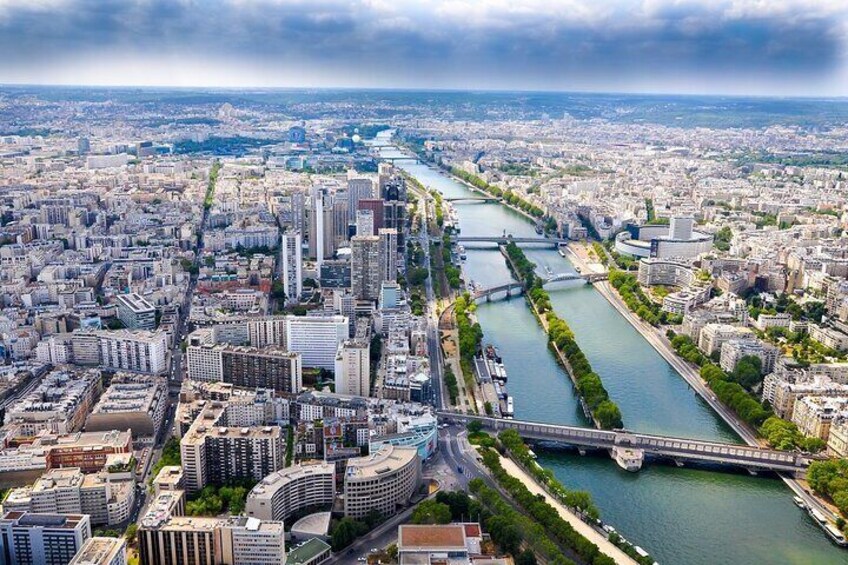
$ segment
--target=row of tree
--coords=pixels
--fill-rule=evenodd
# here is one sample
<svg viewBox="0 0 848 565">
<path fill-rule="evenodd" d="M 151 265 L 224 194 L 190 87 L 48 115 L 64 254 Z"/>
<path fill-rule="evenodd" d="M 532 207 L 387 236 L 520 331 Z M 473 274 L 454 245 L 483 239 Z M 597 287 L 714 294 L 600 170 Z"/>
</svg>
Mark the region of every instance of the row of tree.
<svg viewBox="0 0 848 565">
<path fill-rule="evenodd" d="M 610 398 L 599 376 L 593 370 L 588 360 L 578 345 L 572 332 L 565 321 L 552 311 L 549 294 L 542 287 L 542 281 L 535 273 L 535 265 L 513 241 L 506 246 L 507 253 L 519 279 L 526 286 L 528 298 L 540 316 L 546 317 L 549 344 L 563 354 L 568 362 L 570 371 L 576 382 L 577 388 L 593 415 L 603 429 L 622 428 L 622 419 L 620 409 Z"/>
<path fill-rule="evenodd" d="M 496 186 L 490 184 L 479 177 L 453 166 L 450 170 L 451 173 L 479 189 L 497 198 L 501 198 L 509 204 L 518 208 L 537 218 L 541 218 L 545 215 L 542 209 L 526 200 L 517 194 L 510 190 L 503 190 Z"/>
<path fill-rule="evenodd" d="M 574 552 L 582 561 L 596 565 L 612 565 L 615 561 L 608 556 L 602 554 L 597 546 L 579 533 L 565 520 L 560 515 L 558 511 L 542 497 L 533 494 L 521 480 L 511 475 L 502 467 L 498 453 L 494 450 L 486 448 L 482 450 L 483 461 L 495 479 L 510 496 L 526 513 L 533 521 L 543 526 L 545 532 L 558 544 Z"/>
<path fill-rule="evenodd" d="M 629 309 L 642 319 L 654 326 L 669 323 L 679 323 L 679 316 L 663 311 L 660 306 L 648 297 L 642 290 L 635 275 L 631 273 L 612 268 L 609 273 L 609 281 L 619 294 Z"/>
</svg>

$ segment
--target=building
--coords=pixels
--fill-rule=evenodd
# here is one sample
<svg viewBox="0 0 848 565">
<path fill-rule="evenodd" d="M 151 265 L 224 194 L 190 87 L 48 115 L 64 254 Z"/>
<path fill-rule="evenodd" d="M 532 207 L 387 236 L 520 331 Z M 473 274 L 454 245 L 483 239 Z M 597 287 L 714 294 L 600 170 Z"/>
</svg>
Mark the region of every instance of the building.
<svg viewBox="0 0 848 565">
<path fill-rule="evenodd" d="M 142 565 L 285 565 L 284 531 L 282 522 L 264 522 L 255 518 L 240 516 L 224 517 L 187 517 L 182 515 L 184 506 L 179 502 L 185 494 L 181 491 L 161 493 L 151 504 L 147 514 L 141 519 L 138 533 L 140 561 Z"/>
<path fill-rule="evenodd" d="M 335 393 L 354 396 L 370 396 L 370 344 L 363 340 L 346 340 L 339 345 L 335 361 Z"/>
<path fill-rule="evenodd" d="M 357 214 L 360 210 L 359 205 L 360 201 L 374 198 L 374 184 L 372 180 L 368 178 L 350 178 L 347 183 L 348 211 L 349 215 L 348 222 L 351 223 L 358 222 L 357 218 Z M 373 229 L 372 224 L 372 231 L 367 233 L 372 234 L 376 233 Z"/>
<path fill-rule="evenodd" d="M 690 216 L 671 218 L 669 225 L 646 225 L 621 232 L 615 237 L 615 249 L 620 253 L 635 257 L 655 257 L 663 259 L 680 258 L 693 258 L 708 252 L 712 249 L 713 241 L 712 235 L 694 231 L 694 219 Z"/>
<path fill-rule="evenodd" d="M 766 376 L 763 382 L 763 400 L 768 401 L 777 416 L 791 421 L 793 415 L 795 404 L 798 399 L 805 396 L 848 396 L 848 385 L 835 382 L 828 376 L 817 374 L 810 375 L 793 372 L 779 371 Z"/>
<path fill-rule="evenodd" d="M 398 527 L 398 561 L 400 565 L 437 564 L 441 558 L 452 564 L 463 565 L 472 565 L 471 556 L 483 556 L 482 546 L 483 534 L 479 523 L 454 523 L 439 525 L 425 525 L 403 524 Z"/>
<path fill-rule="evenodd" d="M 390 516 L 396 513 L 398 509 L 407 505 L 420 486 L 421 480 L 421 462 L 416 449 L 409 447 L 397 447 L 390 445 L 382 445 L 378 451 L 367 456 L 348 460 L 344 478 L 344 515 L 354 518 L 362 518 L 372 511 L 380 512 L 384 516 Z"/>
<path fill-rule="evenodd" d="M 119 373 L 113 377 L 109 386 L 88 416 L 85 430 L 91 432 L 118 429 L 131 429 L 135 439 L 144 438 L 152 442 L 158 437 L 167 407 L 167 382 L 165 378 L 151 375 L 125 374 Z"/>
<path fill-rule="evenodd" d="M 287 304 L 297 304 L 303 292 L 302 255 L 302 237 L 300 232 L 293 232 L 282 234 L 282 277 L 285 295 Z"/>
<path fill-rule="evenodd" d="M 95 369 L 83 370 L 62 369 L 51 372 L 30 392 L 17 401 L 7 407 L 5 414 L 5 424 L 16 424 L 20 434 L 26 436 L 34 436 L 43 431 L 58 434 L 71 433 L 82 429 L 86 418 L 95 400 L 102 389 L 102 380 L 100 371 Z"/>
<path fill-rule="evenodd" d="M 272 389 L 276 391 L 297 394 L 302 388 L 302 368 L 301 361 L 302 357 L 301 353 L 287 351 L 281 348 L 269 347 L 263 349 L 227 345 L 223 346 L 213 346 L 221 353 L 222 381 L 238 387 L 252 389 L 259 388 Z"/>
<path fill-rule="evenodd" d="M 759 358 L 761 362 L 761 373 L 765 375 L 774 371 L 775 365 L 779 356 L 780 350 L 776 347 L 765 343 L 758 339 L 740 339 L 725 341 L 721 347 L 720 365 L 723 370 L 729 373 L 734 371 L 739 361 L 744 357 L 751 356 Z"/>
<path fill-rule="evenodd" d="M 366 199 L 360 199 L 357 206 L 357 210 L 369 210 L 372 214 L 373 232 L 370 234 L 361 233 L 356 235 L 377 235 L 379 229 L 386 227 L 384 223 L 384 210 L 385 202 L 381 199 L 368 198 Z"/>
<path fill-rule="evenodd" d="M 128 330 L 108 331 L 103 330 L 94 332 L 98 339 L 100 352 L 100 364 L 104 367 L 117 370 L 123 370 L 153 374 L 161 374 L 167 372 L 168 333 L 161 331 L 154 332 L 139 330 Z"/>
<path fill-rule="evenodd" d="M 53 436 L 41 436 L 40 445 L 46 449 L 46 469 L 52 469 L 67 467 L 79 467 L 83 473 L 90 473 L 99 472 L 107 463 L 111 455 L 132 453 L 131 430 L 124 431 L 113 430 L 106 432 L 79 432 L 72 434 Z"/>
<path fill-rule="evenodd" d="M 343 259 L 337 259 L 335 260 L 325 260 L 321 266 L 319 276 L 322 288 L 333 289 L 346 289 L 351 287 L 351 264 L 349 260 Z"/>
<path fill-rule="evenodd" d="M 127 565 L 127 561 L 126 540 L 122 537 L 118 538 L 104 537 L 92 537 L 85 541 L 80 551 L 73 558 L 68 565 Z"/>
<path fill-rule="evenodd" d="M 156 319 L 156 309 L 151 303 L 137 293 L 117 295 L 117 315 L 126 328 L 137 330 L 155 330 L 157 326 Z"/>
<path fill-rule="evenodd" d="M 820 326 L 816 324 L 810 324 L 808 328 L 810 338 L 817 341 L 826 347 L 840 351 L 848 350 L 848 334 L 843 333 L 832 328 Z"/>
<path fill-rule="evenodd" d="M 219 563 L 237 565 L 286 565 L 285 534 L 283 523 L 278 521 L 263 521 L 252 517 L 234 516 L 227 520 L 220 526 L 221 552 Z"/>
<path fill-rule="evenodd" d="M 335 365 L 335 359 L 339 344 L 349 337 L 348 317 L 333 315 L 331 316 L 286 316 L 286 334 L 285 347 L 292 352 L 300 353 L 303 367 L 321 368 L 332 370 Z"/>
<path fill-rule="evenodd" d="M 773 327 L 782 327 L 789 328 L 792 321 L 791 315 L 787 313 L 782 313 L 770 314 L 760 313 L 757 319 L 752 322 L 753 326 L 761 331 L 765 331 Z"/>
<path fill-rule="evenodd" d="M 89 517 L 83 514 L 43 514 L 15 511 L 5 512 L 0 522 L 0 562 L 9 565 L 63 565 L 69 563 L 82 548 L 84 544 L 92 535 Z"/>
<path fill-rule="evenodd" d="M 827 442 L 827 451 L 828 455 L 842 459 L 848 457 L 848 419 L 842 419 L 831 424 L 829 435 Z"/>
<path fill-rule="evenodd" d="M 204 402 L 194 421 L 180 440 L 181 464 L 183 468 L 185 489 L 190 493 L 196 492 L 208 484 L 224 484 L 233 480 L 250 479 L 259 481 L 274 472 L 283 468 L 285 460 L 285 440 L 280 426 L 255 426 L 227 427 L 228 413 L 224 402 Z"/>
<path fill-rule="evenodd" d="M 754 337 L 750 329 L 734 326 L 728 324 L 710 323 L 704 326 L 700 333 L 698 344 L 699 348 L 707 355 L 711 355 L 715 352 L 720 352 L 722 345 L 727 341 L 744 339 Z"/>
<path fill-rule="evenodd" d="M 262 479 L 248 494 L 245 509 L 248 516 L 265 520 L 286 521 L 295 515 L 311 509 L 326 508 L 332 506 L 335 498 L 335 465 L 328 463 L 318 463 L 307 465 L 295 465 L 275 472 Z"/>
<path fill-rule="evenodd" d="M 391 228 L 381 228 L 378 233 L 380 240 L 380 247 L 379 256 L 381 264 L 381 283 L 385 281 L 393 281 L 397 280 L 398 264 L 398 252 L 397 248 L 398 230 Z"/>
<path fill-rule="evenodd" d="M 357 210 L 355 214 L 355 235 L 371 235 L 375 232 L 374 225 L 374 214 L 372 210 Z"/>
<path fill-rule="evenodd" d="M 134 471 L 109 472 L 107 468 L 95 474 L 83 474 L 79 468 L 68 467 L 48 470 L 33 485 L 12 489 L 3 504 L 4 511 L 15 510 L 51 514 L 87 514 L 94 525 L 118 525 L 128 520 L 135 501 L 135 489 Z"/>
<path fill-rule="evenodd" d="M 380 285 L 384 274 L 385 266 L 381 257 L 381 238 L 377 236 L 356 236 L 351 239 L 351 279 L 353 296 L 360 300 L 376 301 L 379 297 Z"/>
<path fill-rule="evenodd" d="M 317 538 L 313 538 L 292 549 L 287 558 L 286 565 L 318 565 L 331 558 L 331 546 L 324 541 Z"/>
<path fill-rule="evenodd" d="M 831 424 L 836 420 L 848 418 L 848 397 L 832 397 L 806 396 L 796 400 L 792 420 L 798 427 L 799 431 L 805 435 L 819 438 L 828 441 Z"/>
</svg>

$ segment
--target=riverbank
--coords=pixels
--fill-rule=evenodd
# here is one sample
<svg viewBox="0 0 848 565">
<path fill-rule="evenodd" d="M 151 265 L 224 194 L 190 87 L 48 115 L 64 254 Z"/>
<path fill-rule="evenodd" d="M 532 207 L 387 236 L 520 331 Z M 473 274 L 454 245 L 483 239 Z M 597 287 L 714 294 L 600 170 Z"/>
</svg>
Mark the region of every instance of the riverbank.
<svg viewBox="0 0 848 565">
<path fill-rule="evenodd" d="M 507 457 L 501 456 L 500 461 L 503 468 L 510 475 L 520 480 L 531 493 L 541 498 L 555 509 L 561 518 L 567 522 L 576 532 L 596 545 L 602 553 L 614 560 L 617 564 L 630 565 L 638 565 L 636 561 L 631 558 L 619 548 L 611 543 L 608 539 L 581 519 L 577 514 L 550 495 L 542 486 L 537 483 L 533 477 L 511 459 Z"/>
<path fill-rule="evenodd" d="M 667 339 L 659 330 L 636 316 L 623 302 L 608 282 L 599 282 L 593 286 L 644 338 L 675 370 L 689 385 L 734 431 L 747 444 L 754 447 L 764 447 L 765 443 L 750 426 L 738 419 L 730 409 L 717 399 L 706 383 L 700 376 L 698 369 L 678 356 Z M 830 504 L 813 495 L 809 489 L 805 487 L 801 480 L 781 474 L 777 474 L 785 484 L 810 507 L 817 509 L 835 523 L 840 516 Z"/>
</svg>

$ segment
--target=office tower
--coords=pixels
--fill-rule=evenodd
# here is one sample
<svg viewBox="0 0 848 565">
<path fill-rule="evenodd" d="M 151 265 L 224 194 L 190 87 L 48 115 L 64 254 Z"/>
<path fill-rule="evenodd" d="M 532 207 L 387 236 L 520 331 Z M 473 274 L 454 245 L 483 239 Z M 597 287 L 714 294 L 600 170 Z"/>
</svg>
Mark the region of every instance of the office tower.
<svg viewBox="0 0 848 565">
<path fill-rule="evenodd" d="M 330 370 L 334 368 L 335 360 L 338 344 L 348 337 L 349 333 L 348 317 L 335 315 L 333 316 L 289 316 L 286 320 L 286 348 L 290 351 L 300 353 L 302 357 L 302 363 L 303 367 L 322 368 Z"/>
<path fill-rule="evenodd" d="M 282 274 L 284 290 L 287 304 L 296 304 L 303 292 L 302 281 L 302 238 L 300 232 L 292 232 L 290 233 L 284 233 L 282 237 Z"/>
<path fill-rule="evenodd" d="M 79 155 L 87 155 L 90 151 L 90 142 L 88 138 L 82 137 L 77 139 L 77 150 Z"/>
<path fill-rule="evenodd" d="M 367 209 L 363 209 L 361 210 L 357 210 L 355 220 L 356 224 L 356 235 L 370 235 L 374 233 L 374 214 L 373 210 Z"/>
<path fill-rule="evenodd" d="M 373 214 L 373 232 L 369 235 L 377 235 L 379 229 L 384 227 L 384 201 L 381 199 L 363 199 L 359 201 L 357 210 L 371 210 Z M 358 231 L 357 235 L 368 235 L 370 234 L 360 233 Z"/>
<path fill-rule="evenodd" d="M 369 342 L 362 340 L 347 340 L 339 345 L 335 363 L 335 393 L 340 394 L 358 396 L 370 396 L 370 353 Z"/>
<path fill-rule="evenodd" d="M 348 180 L 348 206 L 349 216 L 348 221 L 351 222 L 355 221 L 355 216 L 360 201 L 364 199 L 374 199 L 374 185 L 372 180 L 367 178 L 353 178 Z"/>
<path fill-rule="evenodd" d="M 384 206 L 384 218 L 383 222 L 384 228 L 391 229 L 395 229 L 397 233 L 396 244 L 397 242 L 397 251 L 402 253 L 404 251 L 405 241 L 404 236 L 406 224 L 406 201 L 387 201 Z"/>
<path fill-rule="evenodd" d="M 673 217 L 670 219 L 669 232 L 669 238 L 676 240 L 691 240 L 692 238 L 694 225 L 694 218 L 691 216 L 683 216 L 681 217 Z"/>
<path fill-rule="evenodd" d="M 328 257 L 335 253 L 336 250 L 345 245 L 349 238 L 348 232 L 349 220 L 349 212 L 347 195 L 343 192 L 337 192 L 333 199 L 332 212 L 332 231 L 327 235 L 331 236 L 333 245 L 332 253 L 327 255 Z"/>
<path fill-rule="evenodd" d="M 233 516 L 225 521 L 219 529 L 221 540 L 221 552 L 220 563 L 236 565 L 280 565 L 286 562 L 285 543 L 285 533 L 282 521 L 260 521 L 259 519 L 241 516 Z"/>
<path fill-rule="evenodd" d="M 325 188 L 318 186 L 313 186 L 312 191 L 312 203 L 309 227 L 310 227 L 309 250 L 310 256 L 316 259 L 318 269 L 319 270 L 324 259 L 325 239 Z"/>
<path fill-rule="evenodd" d="M 351 274 L 352 290 L 354 297 L 360 300 L 367 300 L 376 301 L 379 296 L 380 283 L 382 282 L 383 271 L 385 267 L 381 263 L 381 238 L 377 236 L 369 236 L 355 236 L 351 241 Z"/>
<path fill-rule="evenodd" d="M 0 522 L 0 555 L 2 563 L 9 565 L 59 565 L 69 563 L 92 535 L 89 516 L 84 514 L 43 514 L 15 511 L 5 512 Z"/>
<path fill-rule="evenodd" d="M 145 157 L 152 156 L 156 154 L 156 148 L 152 141 L 144 141 L 136 143 L 136 156 L 140 159 Z"/>
<path fill-rule="evenodd" d="M 156 330 L 156 309 L 151 303 L 137 293 L 117 295 L 117 315 L 126 328 L 130 329 L 147 330 Z"/>
<path fill-rule="evenodd" d="M 294 193 L 278 197 L 277 211 L 277 215 L 281 225 L 286 231 L 295 232 L 302 234 L 306 233 L 306 215 L 305 196 L 303 192 L 294 192 Z"/>
<path fill-rule="evenodd" d="M 398 249 L 397 243 L 398 233 L 395 229 L 387 228 L 379 229 L 381 271 L 380 269 L 381 282 L 386 281 L 394 281 L 397 279 L 398 265 Z"/>
</svg>

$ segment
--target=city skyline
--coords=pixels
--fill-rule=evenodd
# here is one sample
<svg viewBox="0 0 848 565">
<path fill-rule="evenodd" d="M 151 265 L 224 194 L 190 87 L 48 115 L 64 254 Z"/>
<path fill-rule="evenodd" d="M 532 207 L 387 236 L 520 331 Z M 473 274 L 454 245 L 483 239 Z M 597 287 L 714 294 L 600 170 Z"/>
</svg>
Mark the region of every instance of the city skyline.
<svg viewBox="0 0 848 565">
<path fill-rule="evenodd" d="M 270 87 L 546 91 L 803 96 L 848 96 L 848 61 L 845 39 L 848 9 L 840 3 L 793 0 L 785 2 L 728 1 L 709 3 L 658 0 L 597 5 L 581 0 L 549 3 L 527 0 L 518 3 L 408 2 L 398 6 L 383 1 L 223 1 L 205 4 L 162 2 L 96 3 L 83 0 L 48 0 L 41 2 L 0 2 L 0 47 L 7 56 L 0 64 L 0 84 L 262 88 Z"/>
</svg>

